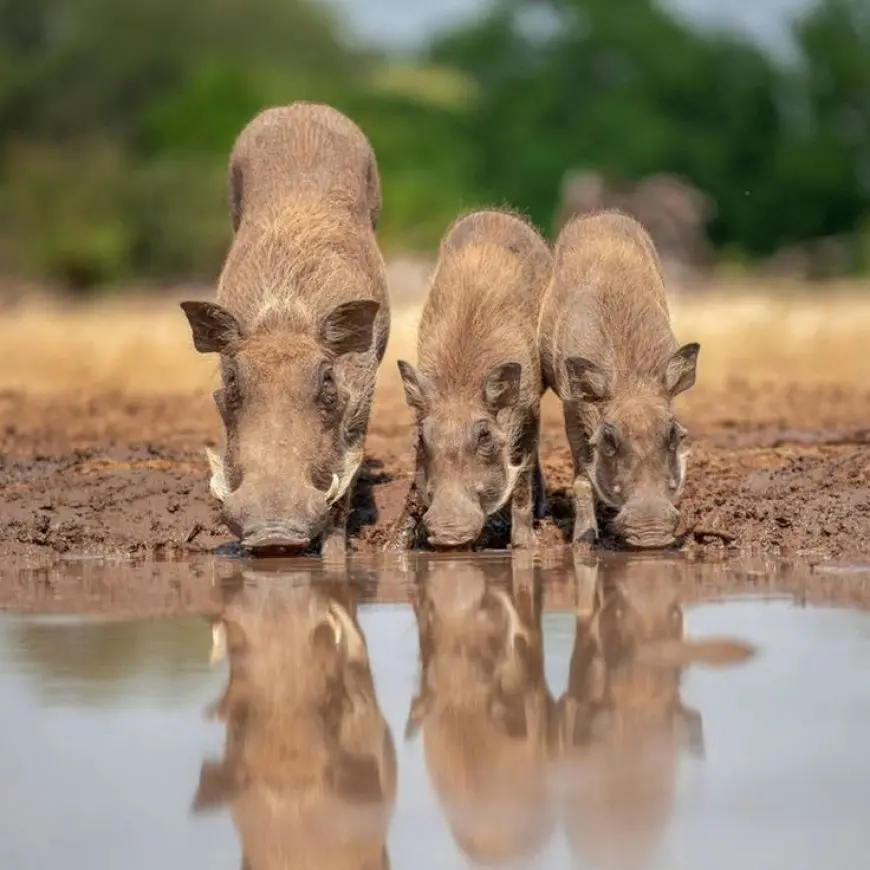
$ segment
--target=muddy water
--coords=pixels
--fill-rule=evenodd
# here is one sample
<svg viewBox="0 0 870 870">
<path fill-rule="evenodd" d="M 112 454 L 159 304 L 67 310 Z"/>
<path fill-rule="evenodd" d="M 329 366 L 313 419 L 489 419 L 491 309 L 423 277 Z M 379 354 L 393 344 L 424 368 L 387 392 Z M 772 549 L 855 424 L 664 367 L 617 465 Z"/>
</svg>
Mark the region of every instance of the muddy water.
<svg viewBox="0 0 870 870">
<path fill-rule="evenodd" d="M 501 863 L 537 868 L 807 870 L 864 868 L 870 840 L 870 755 L 865 744 L 870 711 L 870 568 L 861 565 L 703 564 L 657 558 L 585 562 L 559 552 L 533 563 L 504 557 L 436 558 L 353 563 L 346 574 L 307 560 L 251 564 L 212 559 L 190 564 L 70 562 L 10 585 L 42 590 L 25 601 L 32 613 L 0 615 L 0 867 L 21 870 L 61 865 L 72 868 L 241 867 L 244 852 L 251 870 L 285 867 L 361 868 L 446 868 Z"/>
</svg>

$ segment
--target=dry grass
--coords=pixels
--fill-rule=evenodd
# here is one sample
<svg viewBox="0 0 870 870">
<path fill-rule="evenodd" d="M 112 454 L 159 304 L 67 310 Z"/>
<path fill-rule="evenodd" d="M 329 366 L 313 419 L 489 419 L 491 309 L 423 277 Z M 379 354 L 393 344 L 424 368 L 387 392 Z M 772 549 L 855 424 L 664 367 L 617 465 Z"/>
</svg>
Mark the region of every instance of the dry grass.
<svg viewBox="0 0 870 870">
<path fill-rule="evenodd" d="M 135 395 L 186 394 L 213 389 L 217 374 L 216 359 L 194 352 L 188 327 L 175 298 L 111 298 L 86 306 L 61 306 L 43 301 L 5 311 L 0 328 L 4 364 L 0 369 L 0 389 L 24 390 L 35 395 L 68 391 L 102 392 L 114 389 Z M 703 293 L 673 297 L 672 307 L 675 329 L 681 341 L 698 340 L 702 345 L 699 386 L 717 387 L 734 376 L 753 382 L 787 379 L 794 382 L 866 386 L 870 381 L 870 284 L 857 284 L 815 291 L 797 286 L 774 286 L 740 279 L 708 286 Z M 398 264 L 391 269 L 394 305 L 391 345 L 380 382 L 383 387 L 399 383 L 392 361 L 401 355 L 414 360 L 415 330 L 424 283 L 423 272 Z"/>
</svg>

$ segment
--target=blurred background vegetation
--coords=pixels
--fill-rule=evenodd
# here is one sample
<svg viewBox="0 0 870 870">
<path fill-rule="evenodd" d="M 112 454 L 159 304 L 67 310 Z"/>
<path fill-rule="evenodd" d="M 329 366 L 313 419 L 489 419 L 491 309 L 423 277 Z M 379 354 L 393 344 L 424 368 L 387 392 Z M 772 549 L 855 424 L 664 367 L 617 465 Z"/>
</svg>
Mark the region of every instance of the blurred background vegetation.
<svg viewBox="0 0 870 870">
<path fill-rule="evenodd" d="M 866 267 L 870 211 L 870 4 L 865 0 L 819 0 L 804 8 L 790 25 L 788 51 L 773 52 L 734 32 L 699 28 L 653 0 L 492 0 L 475 20 L 433 33 L 420 48 L 399 54 L 356 41 L 339 12 L 315 0 L 0 0 L 0 273 L 86 288 L 132 280 L 212 280 L 230 238 L 226 204 L 226 163 L 233 140 L 243 125 L 262 107 L 302 99 L 327 101 L 346 112 L 368 132 L 378 155 L 385 193 L 381 241 L 387 251 L 430 251 L 457 210 L 485 203 L 509 203 L 527 212 L 546 233 L 551 231 L 562 177 L 569 168 L 596 169 L 627 182 L 657 172 L 678 173 L 712 196 L 718 208 L 708 230 L 720 257 L 750 262 L 802 241 L 832 236 L 846 239 Z"/>
</svg>

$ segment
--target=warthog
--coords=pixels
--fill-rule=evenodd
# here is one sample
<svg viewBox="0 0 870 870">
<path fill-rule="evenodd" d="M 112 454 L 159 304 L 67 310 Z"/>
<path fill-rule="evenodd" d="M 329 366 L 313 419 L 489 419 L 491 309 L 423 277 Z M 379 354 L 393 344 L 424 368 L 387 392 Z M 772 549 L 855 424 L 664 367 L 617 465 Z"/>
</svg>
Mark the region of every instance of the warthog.
<svg viewBox="0 0 870 870">
<path fill-rule="evenodd" d="M 637 221 L 616 211 L 570 221 L 556 243 L 552 281 L 543 303 L 538 336 L 544 380 L 563 401 L 565 425 L 574 465 L 574 544 L 591 544 L 597 537 L 596 501 L 617 512 L 612 527 L 620 538 L 635 547 L 663 547 L 672 544 L 680 515 L 675 505 L 683 487 L 688 454 L 684 441 L 686 431 L 676 419 L 672 400 L 695 383 L 699 343 L 678 346 L 670 325 L 669 309 L 660 265 L 651 238 Z"/>
<path fill-rule="evenodd" d="M 487 518 L 511 502 L 512 546 L 527 547 L 534 543 L 533 514 L 543 508 L 544 488 L 538 458 L 539 408 L 542 385 L 535 337 L 541 299 L 550 274 L 551 258 L 546 244 L 533 227 L 515 215 L 498 211 L 478 211 L 458 219 L 444 236 L 420 322 L 418 340 L 418 369 L 401 359 L 398 363 L 406 398 L 416 420 L 416 472 L 400 524 L 397 544 L 407 547 L 422 516 L 431 546 L 445 547 L 471 546 L 483 530 Z"/>
<path fill-rule="evenodd" d="M 700 759 L 705 754 L 701 713 L 682 704 L 680 684 L 683 669 L 697 662 L 719 667 L 743 661 L 753 654 L 751 646 L 731 639 L 686 640 L 680 594 L 693 569 L 688 563 L 634 560 L 597 566 L 593 609 L 578 613 L 567 691 L 559 702 L 558 746 L 565 781 L 563 812 L 566 832 L 573 851 L 594 866 L 617 868 L 646 867 L 672 810 L 679 759 L 685 749 Z M 585 582 L 591 569 L 574 556 L 578 579 Z"/>
<path fill-rule="evenodd" d="M 388 870 L 386 840 L 396 793 L 396 755 L 392 736 L 378 706 L 365 641 L 355 619 L 347 587 L 342 583 L 312 585 L 304 575 L 245 571 L 245 581 L 229 592 L 220 617 L 214 624 L 212 661 L 229 655 L 229 683 L 212 710 L 227 726 L 223 760 L 204 762 L 194 803 L 197 812 L 229 803 L 241 843 L 243 870 L 277 870 L 288 866 L 342 870 Z"/>
<path fill-rule="evenodd" d="M 211 491 L 222 503 L 224 520 L 247 548 L 304 547 L 321 535 L 324 555 L 343 554 L 354 479 L 361 464 L 377 369 L 384 353 L 390 328 L 385 266 L 374 235 L 380 207 L 380 185 L 374 152 L 362 131 L 341 113 L 325 105 L 299 103 L 260 112 L 240 134 L 230 157 L 230 209 L 234 237 L 218 284 L 217 302 L 182 302 L 198 352 L 220 354 L 222 387 L 213 394 L 227 433 L 223 458 L 210 451 Z"/>
<path fill-rule="evenodd" d="M 419 633 L 421 664 L 420 687 L 409 712 L 406 739 L 421 730 L 428 773 L 456 843 L 466 856 L 483 863 L 526 858 L 540 850 L 553 831 L 556 818 L 547 781 L 553 706 L 544 678 L 539 603 L 496 587 L 483 569 L 470 563 L 437 560 L 421 573 L 415 608 Z"/>
</svg>

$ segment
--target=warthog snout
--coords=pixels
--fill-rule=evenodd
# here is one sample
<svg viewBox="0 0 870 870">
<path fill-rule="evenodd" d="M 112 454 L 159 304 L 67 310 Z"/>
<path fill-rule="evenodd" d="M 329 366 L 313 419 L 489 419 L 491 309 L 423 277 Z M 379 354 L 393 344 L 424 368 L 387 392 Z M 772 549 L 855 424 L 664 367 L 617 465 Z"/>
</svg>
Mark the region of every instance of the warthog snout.
<svg viewBox="0 0 870 870">
<path fill-rule="evenodd" d="M 661 498 L 644 499 L 630 500 L 620 511 L 613 522 L 615 532 L 631 546 L 642 548 L 663 548 L 671 546 L 675 541 L 675 533 L 681 513 L 668 500 Z"/>
<path fill-rule="evenodd" d="M 466 491 L 452 489 L 438 492 L 423 518 L 428 534 L 428 541 L 431 546 L 440 548 L 445 547 L 455 548 L 472 544 L 482 532 L 486 518 L 479 501 Z"/>
<path fill-rule="evenodd" d="M 328 505 L 324 494 L 311 488 L 307 488 L 290 501 L 281 493 L 264 493 L 262 486 L 255 486 L 245 481 L 240 488 L 229 494 L 224 503 L 224 518 L 228 526 L 240 539 L 243 546 L 249 549 L 283 548 L 294 549 L 305 549 L 322 530 L 328 514 Z"/>
<path fill-rule="evenodd" d="M 255 527 L 249 532 L 244 534 L 242 538 L 242 545 L 250 549 L 282 548 L 301 549 L 307 547 L 310 542 L 310 538 L 290 527 L 285 525 L 270 525 L 266 526 Z"/>
</svg>

